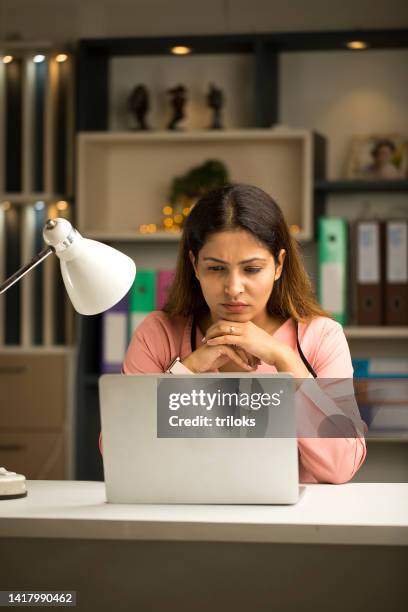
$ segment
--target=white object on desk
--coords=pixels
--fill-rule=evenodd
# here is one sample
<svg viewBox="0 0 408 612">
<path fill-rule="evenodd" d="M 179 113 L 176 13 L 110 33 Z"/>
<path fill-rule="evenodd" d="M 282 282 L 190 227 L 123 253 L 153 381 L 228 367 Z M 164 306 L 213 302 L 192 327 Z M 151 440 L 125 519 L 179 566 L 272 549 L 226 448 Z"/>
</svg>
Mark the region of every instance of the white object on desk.
<svg viewBox="0 0 408 612">
<path fill-rule="evenodd" d="M 0 499 L 4 500 L 25 497 L 27 494 L 26 484 L 26 480 L 24 476 L 13 472 L 7 471 L 4 467 L 0 467 Z"/>
</svg>

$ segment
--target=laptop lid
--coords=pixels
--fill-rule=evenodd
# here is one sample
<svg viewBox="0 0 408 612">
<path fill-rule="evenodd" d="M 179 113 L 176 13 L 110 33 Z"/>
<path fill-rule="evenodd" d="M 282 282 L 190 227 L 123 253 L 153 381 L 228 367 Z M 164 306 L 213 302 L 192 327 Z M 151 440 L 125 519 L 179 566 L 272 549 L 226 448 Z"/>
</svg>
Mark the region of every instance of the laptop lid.
<svg viewBox="0 0 408 612">
<path fill-rule="evenodd" d="M 299 497 L 298 457 L 294 402 L 294 381 L 290 374 L 252 374 L 236 373 L 201 374 L 192 376 L 159 374 L 121 375 L 103 375 L 99 381 L 104 467 L 107 501 L 114 503 L 286 504 L 295 503 Z"/>
</svg>

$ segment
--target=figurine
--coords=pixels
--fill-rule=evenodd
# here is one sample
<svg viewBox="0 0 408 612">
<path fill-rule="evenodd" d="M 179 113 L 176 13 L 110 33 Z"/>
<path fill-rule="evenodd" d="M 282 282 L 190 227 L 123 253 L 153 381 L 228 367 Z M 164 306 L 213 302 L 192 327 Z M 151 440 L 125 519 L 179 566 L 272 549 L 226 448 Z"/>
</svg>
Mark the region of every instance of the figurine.
<svg viewBox="0 0 408 612">
<path fill-rule="evenodd" d="M 209 92 L 207 95 L 207 103 L 209 107 L 213 110 L 213 116 L 212 123 L 209 129 L 222 129 L 223 127 L 221 120 L 221 112 L 224 102 L 224 96 L 223 91 L 215 86 L 214 84 L 210 83 L 209 88 L 210 86 Z"/>
<path fill-rule="evenodd" d="M 142 130 L 146 130 L 150 129 L 146 122 L 145 117 L 150 108 L 149 98 L 149 94 L 147 88 L 143 85 L 139 83 L 132 91 L 129 97 L 128 103 L 129 109 L 132 114 L 135 118 L 138 126 L 134 129 Z"/>
<path fill-rule="evenodd" d="M 184 112 L 184 108 L 186 101 L 186 89 L 182 84 L 166 91 L 172 96 L 171 103 L 173 110 L 173 116 L 168 125 L 166 129 L 173 130 L 179 129 L 177 123 L 185 117 Z"/>
</svg>

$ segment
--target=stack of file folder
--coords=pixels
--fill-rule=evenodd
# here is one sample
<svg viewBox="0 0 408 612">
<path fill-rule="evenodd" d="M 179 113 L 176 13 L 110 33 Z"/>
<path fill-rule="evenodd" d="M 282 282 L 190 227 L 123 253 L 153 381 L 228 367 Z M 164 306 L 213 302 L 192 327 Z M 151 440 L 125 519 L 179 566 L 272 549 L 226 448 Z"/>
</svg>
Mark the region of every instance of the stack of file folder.
<svg viewBox="0 0 408 612">
<path fill-rule="evenodd" d="M 128 294 L 115 306 L 101 315 L 102 326 L 102 349 L 100 369 L 102 373 L 120 373 L 124 357 L 130 340 L 134 332 L 149 312 L 162 309 L 167 298 L 167 293 L 174 276 L 174 270 L 166 269 L 159 270 L 143 269 L 138 269 L 135 280 Z"/>
<path fill-rule="evenodd" d="M 403 326 L 408 325 L 408 220 L 358 220 L 349 225 L 344 218 L 320 218 L 319 223 L 319 300 L 322 306 L 331 313 L 338 322 L 364 326 Z"/>
</svg>

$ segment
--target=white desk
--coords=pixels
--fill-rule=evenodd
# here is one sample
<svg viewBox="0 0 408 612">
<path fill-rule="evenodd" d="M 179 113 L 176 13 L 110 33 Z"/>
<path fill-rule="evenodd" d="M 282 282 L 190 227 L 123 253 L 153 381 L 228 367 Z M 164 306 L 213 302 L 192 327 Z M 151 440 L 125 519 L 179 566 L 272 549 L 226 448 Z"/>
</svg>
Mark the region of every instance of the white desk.
<svg viewBox="0 0 408 612">
<path fill-rule="evenodd" d="M 213 610 L 272 610 L 272 598 L 279 610 L 339 610 L 353 602 L 352 609 L 382 609 L 399 610 L 399 601 L 408 601 L 406 570 L 408 563 L 408 483 L 351 483 L 343 485 L 308 485 L 299 503 L 293 506 L 113 505 L 105 503 L 104 483 L 92 482 L 28 481 L 28 498 L 0 502 L 0 533 L 2 589 L 32 588 L 69 589 L 78 590 L 78 610 L 140 609 L 190 611 Z"/>
<path fill-rule="evenodd" d="M 374 545 L 408 545 L 408 483 L 351 483 L 343 485 L 306 485 L 300 501 L 292 506 L 158 505 L 119 505 L 106 503 L 104 484 L 99 482 L 69 481 L 27 481 L 28 496 L 22 499 L 2 501 L 0 505 L 0 537 L 72 538 L 83 539 L 208 541 Z"/>
</svg>

